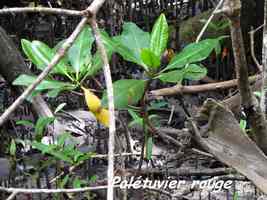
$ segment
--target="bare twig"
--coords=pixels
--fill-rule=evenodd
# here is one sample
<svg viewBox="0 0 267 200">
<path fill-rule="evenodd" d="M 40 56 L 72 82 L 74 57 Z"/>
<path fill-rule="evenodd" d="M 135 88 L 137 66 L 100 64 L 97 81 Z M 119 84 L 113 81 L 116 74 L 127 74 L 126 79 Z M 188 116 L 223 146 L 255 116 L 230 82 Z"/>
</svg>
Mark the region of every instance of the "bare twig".
<svg viewBox="0 0 267 200">
<path fill-rule="evenodd" d="M 222 5 L 224 1 L 225 0 L 220 0 L 220 2 L 219 2 L 209 18 L 206 22 L 202 29 L 197 37 L 196 42 L 197 44 L 201 39 L 201 38 L 208 27 L 208 26 L 215 15 L 216 13 Z"/>
<path fill-rule="evenodd" d="M 10 14 L 17 13 L 39 13 L 56 14 L 64 15 L 77 16 L 82 16 L 83 14 L 83 12 L 81 11 L 71 10 L 58 8 L 54 8 L 38 7 L 27 7 L 23 8 L 18 7 L 14 8 L 5 8 L 0 10 L 0 15 Z"/>
<path fill-rule="evenodd" d="M 259 63 L 257 59 L 255 54 L 254 41 L 254 36 L 257 31 L 261 28 L 263 27 L 261 26 L 256 29 L 254 31 L 252 26 L 251 28 L 251 31 L 249 33 L 250 37 L 251 53 L 252 58 L 255 63 L 257 67 L 260 72 L 262 71 L 262 67 Z"/>
<path fill-rule="evenodd" d="M 174 114 L 175 109 L 175 105 L 172 105 L 171 109 L 171 113 L 169 117 L 169 119 L 167 123 L 169 125 L 170 125 Z"/>
<path fill-rule="evenodd" d="M 198 154 L 206 156 L 212 158 L 213 158 L 215 157 L 211 154 L 200 150 L 195 148 L 192 148 L 191 151 Z"/>
<path fill-rule="evenodd" d="M 22 193 L 26 194 L 30 194 L 47 193 L 45 194 L 54 193 L 76 193 L 90 191 L 95 190 L 99 190 L 106 189 L 109 187 L 105 185 L 105 186 L 86 187 L 81 188 L 69 189 L 37 189 L 29 188 L 31 189 L 17 188 L 10 188 L 0 187 L 0 191 L 11 193 L 15 193 L 17 194 Z M 120 186 L 114 185 L 114 187 L 118 187 Z"/>
<path fill-rule="evenodd" d="M 112 81 L 109 62 L 108 61 L 108 57 L 105 50 L 104 45 L 101 39 L 101 37 L 96 20 L 94 17 L 90 20 L 91 27 L 95 36 L 97 47 L 100 53 L 102 60 L 105 79 L 107 89 L 108 103 L 110 116 L 109 121 L 109 141 L 108 148 L 109 146 L 108 157 L 108 174 L 107 172 L 108 180 L 108 186 L 107 198 L 108 200 L 112 200 L 113 198 L 113 193 L 114 193 L 113 189 L 114 167 L 114 155 L 115 133 L 116 129 L 115 122 L 115 114 L 114 105 L 113 90 Z"/>
<path fill-rule="evenodd" d="M 204 84 L 200 85 L 184 86 L 180 85 L 176 85 L 172 87 L 159 89 L 157 90 L 152 90 L 150 93 L 155 96 L 165 96 L 174 95 L 179 93 L 188 94 L 197 93 L 201 92 L 210 91 L 222 89 L 225 89 L 237 86 L 237 79 L 233 79 L 233 80 L 226 81 L 214 83 Z M 254 82 L 261 76 L 259 75 L 255 76 L 253 76 L 249 77 L 249 82 Z"/>
<path fill-rule="evenodd" d="M 47 194 L 66 193 L 77 193 L 90 191 L 107 189 L 109 187 L 107 186 L 96 186 L 94 187 L 88 187 L 73 189 L 32 189 L 14 188 L 6 188 L 0 187 L 0 191 L 8 192 L 9 193 L 16 194 L 16 195 L 20 193 L 27 194 L 38 194 L 43 193 Z M 166 191 L 159 188 L 151 187 L 146 186 L 145 188 L 148 190 L 151 190 L 159 192 L 166 194 L 164 195 L 172 196 L 172 194 Z M 114 188 L 120 188 L 120 185 L 113 185 Z M 145 185 L 140 185 L 140 187 L 143 186 Z M 13 196 L 12 198 L 14 198 Z"/>
<path fill-rule="evenodd" d="M 7 199 L 8 200 L 13 200 L 16 196 L 18 193 L 17 192 L 13 192 Z"/>
</svg>

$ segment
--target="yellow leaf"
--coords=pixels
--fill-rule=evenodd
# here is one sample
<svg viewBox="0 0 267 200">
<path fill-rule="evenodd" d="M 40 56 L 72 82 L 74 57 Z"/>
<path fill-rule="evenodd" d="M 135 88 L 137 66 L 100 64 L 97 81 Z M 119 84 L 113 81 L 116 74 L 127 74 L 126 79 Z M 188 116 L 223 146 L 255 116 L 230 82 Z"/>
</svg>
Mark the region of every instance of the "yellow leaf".
<svg viewBox="0 0 267 200">
<path fill-rule="evenodd" d="M 89 109 L 91 111 L 94 113 L 102 111 L 101 110 L 101 102 L 99 98 L 88 89 L 87 89 L 83 87 L 82 88 L 84 92 L 86 102 Z"/>
<path fill-rule="evenodd" d="M 106 109 L 101 109 L 100 112 L 94 113 L 95 115 L 97 120 L 102 124 L 107 127 L 109 127 L 109 111 Z"/>
</svg>

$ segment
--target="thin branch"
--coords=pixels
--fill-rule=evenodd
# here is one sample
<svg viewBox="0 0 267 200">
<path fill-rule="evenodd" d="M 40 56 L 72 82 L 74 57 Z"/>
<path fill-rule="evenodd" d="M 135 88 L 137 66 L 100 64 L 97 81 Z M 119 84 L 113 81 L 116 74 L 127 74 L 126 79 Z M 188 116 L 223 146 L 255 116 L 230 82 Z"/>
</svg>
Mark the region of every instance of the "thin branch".
<svg viewBox="0 0 267 200">
<path fill-rule="evenodd" d="M 220 0 L 220 2 L 219 2 L 209 18 L 206 22 L 202 29 L 197 37 L 196 42 L 197 44 L 201 39 L 201 38 L 208 27 L 208 26 L 215 15 L 216 13 L 222 5 L 224 1 L 225 0 Z"/>
<path fill-rule="evenodd" d="M 230 80 L 221 82 L 205 84 L 200 85 L 184 86 L 180 85 L 176 85 L 172 87 L 155 90 L 152 90 L 150 93 L 155 96 L 166 96 L 173 95 L 181 93 L 186 94 L 190 94 L 203 92 L 217 90 L 221 89 L 225 89 L 238 86 L 237 85 L 237 79 L 232 79 L 234 80 Z M 249 77 L 249 83 L 254 82 L 261 77 L 258 74 L 257 76 L 253 76 Z"/>
<path fill-rule="evenodd" d="M 259 63 L 257 59 L 255 54 L 254 41 L 254 37 L 255 33 L 259 30 L 259 28 L 263 26 L 260 26 L 260 27 L 256 29 L 254 31 L 252 26 L 251 28 L 251 31 L 249 32 L 250 38 L 250 42 L 251 48 L 250 46 L 251 51 L 251 55 L 253 60 L 257 67 L 260 72 L 262 71 L 262 67 Z"/>
<path fill-rule="evenodd" d="M 17 13 L 38 13 L 55 14 L 64 15 L 77 16 L 81 16 L 83 15 L 83 11 L 70 10 L 66 9 L 56 8 L 38 7 L 26 7 L 24 8 L 16 7 L 14 8 L 5 8 L 0 10 L 0 15 L 10 14 Z"/>
<path fill-rule="evenodd" d="M 94 0 L 91 4 L 89 8 L 86 10 L 89 10 L 91 12 L 92 16 L 96 16 L 97 13 L 102 6 L 105 2 L 105 0 Z"/>
<path fill-rule="evenodd" d="M 114 169 L 114 155 L 115 133 L 116 129 L 115 122 L 115 112 L 114 105 L 113 90 L 112 81 L 109 62 L 108 61 L 108 57 L 106 53 L 104 45 L 102 41 L 99 29 L 95 18 L 93 17 L 90 21 L 91 26 L 94 34 L 95 36 L 97 47 L 100 53 L 103 64 L 103 67 L 106 85 L 107 89 L 108 103 L 110 116 L 109 121 L 109 138 L 108 149 L 109 147 L 108 156 L 108 171 L 107 175 L 108 181 L 108 186 L 107 198 L 108 200 L 112 200 L 114 191 L 113 187 Z"/>
<path fill-rule="evenodd" d="M 98 190 L 106 189 L 109 187 L 105 185 L 106 186 L 102 186 L 86 187 L 81 188 L 67 189 L 37 189 L 29 188 L 31 189 L 17 188 L 10 188 L 0 187 L 0 191 L 11 193 L 15 193 L 17 194 L 22 193 L 26 194 L 30 194 L 47 193 L 45 194 L 54 193 L 76 193 L 89 191 Z M 113 186 L 116 187 L 120 187 L 117 185 Z"/>
<path fill-rule="evenodd" d="M 13 200 L 16 196 L 18 193 L 17 192 L 13 192 L 7 199 L 8 200 Z"/>
</svg>

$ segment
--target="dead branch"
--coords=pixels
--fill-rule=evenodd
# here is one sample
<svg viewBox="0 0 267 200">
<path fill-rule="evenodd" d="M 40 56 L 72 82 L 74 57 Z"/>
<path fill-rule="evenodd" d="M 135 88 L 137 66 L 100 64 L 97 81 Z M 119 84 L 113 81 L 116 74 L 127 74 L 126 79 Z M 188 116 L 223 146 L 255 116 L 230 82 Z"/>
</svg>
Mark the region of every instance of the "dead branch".
<svg viewBox="0 0 267 200">
<path fill-rule="evenodd" d="M 197 44 L 201 39 L 201 38 L 206 30 L 211 21 L 215 15 L 215 14 L 219 9 L 222 5 L 224 1 L 225 0 L 220 0 L 220 2 L 219 2 L 214 10 L 210 16 L 205 24 L 197 37 L 196 42 Z"/>
<path fill-rule="evenodd" d="M 103 186 L 87 187 L 72 189 L 37 189 L 29 188 L 31 189 L 15 188 L 10 188 L 0 187 L 0 191 L 11 193 L 15 193 L 18 194 L 22 193 L 26 194 L 30 194 L 47 193 L 45 194 L 54 193 L 77 193 L 84 192 L 88 191 L 97 190 L 107 189 L 109 187 L 105 185 L 106 186 Z M 120 187 L 118 186 L 113 186 L 116 187 Z"/>
<path fill-rule="evenodd" d="M 178 93 L 185 94 L 191 94 L 209 91 L 217 90 L 221 89 L 225 89 L 237 86 L 237 79 L 232 79 L 234 80 L 225 81 L 221 82 L 213 83 L 198 85 L 188 86 L 178 85 L 172 86 L 174 87 L 160 89 L 151 91 L 150 93 L 155 96 L 166 96 L 180 94 Z M 251 83 L 256 81 L 260 76 L 261 75 L 255 75 L 257 76 L 253 76 L 249 77 L 249 82 Z"/>
<path fill-rule="evenodd" d="M 37 7 L 29 7 L 23 8 L 17 7 L 19 8 L 5 8 L 0 10 L 0 15 L 10 14 L 19 13 L 39 13 L 56 14 L 64 15 L 77 16 L 81 16 L 83 15 L 83 11 L 70 10 L 66 9 L 55 8 Z"/>
<path fill-rule="evenodd" d="M 264 26 L 261 26 L 259 27 L 254 30 L 253 31 L 253 27 L 251 27 L 251 31 L 249 32 L 250 38 L 250 49 L 252 58 L 257 67 L 260 72 L 262 71 L 262 67 L 259 63 L 259 62 L 256 57 L 255 53 L 254 42 L 255 44 L 254 39 L 254 37 L 255 33 L 263 27 Z"/>
</svg>

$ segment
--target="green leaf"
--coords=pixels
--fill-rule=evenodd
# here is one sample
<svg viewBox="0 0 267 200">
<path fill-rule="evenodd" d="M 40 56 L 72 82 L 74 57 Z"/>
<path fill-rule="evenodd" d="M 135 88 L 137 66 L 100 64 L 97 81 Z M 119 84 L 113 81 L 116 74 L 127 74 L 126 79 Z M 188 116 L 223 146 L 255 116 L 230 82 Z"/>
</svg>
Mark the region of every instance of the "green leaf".
<svg viewBox="0 0 267 200">
<path fill-rule="evenodd" d="M 140 117 L 134 110 L 130 109 L 128 109 L 129 114 L 130 114 L 133 119 L 128 125 L 129 127 L 133 127 L 133 126 L 137 125 L 141 127 L 143 127 L 143 118 Z"/>
<path fill-rule="evenodd" d="M 60 41 L 56 44 L 57 45 L 52 48 L 53 52 L 55 52 L 55 53 L 59 51 L 62 46 L 66 41 L 66 39 L 64 39 Z M 64 61 L 65 65 L 69 66 L 70 64 L 68 57 L 68 56 L 66 53 L 62 59 L 61 59 L 63 63 Z M 71 67 L 67 67 L 67 71 L 71 73 L 74 73 L 75 72 Z"/>
<path fill-rule="evenodd" d="M 147 32 L 145 32 L 141 29 L 135 24 L 130 22 L 126 23 L 124 23 L 123 27 L 123 31 L 121 35 L 113 38 L 114 43 L 115 47 L 115 51 L 121 55 L 124 59 L 128 61 L 133 62 L 144 67 L 140 56 L 141 50 L 145 48 L 149 48 L 150 44 L 150 34 Z"/>
<path fill-rule="evenodd" d="M 63 180 L 59 182 L 61 183 L 59 184 L 60 186 L 60 188 L 64 188 L 66 185 L 70 177 L 68 176 L 70 175 L 65 175 L 67 176 L 64 176 Z"/>
<path fill-rule="evenodd" d="M 164 107 L 168 106 L 168 102 L 164 100 L 159 100 L 161 101 L 153 101 L 151 102 L 149 108 L 148 106 L 148 110 L 157 110 Z"/>
<path fill-rule="evenodd" d="M 153 142 L 153 138 L 152 137 L 148 137 L 146 141 L 146 147 L 145 145 L 146 151 L 145 150 L 146 153 L 145 158 L 149 160 L 153 159 L 152 158 L 152 154 Z"/>
<path fill-rule="evenodd" d="M 245 131 L 246 130 L 247 122 L 246 120 L 242 120 L 241 118 L 240 123 L 240 128 Z"/>
<path fill-rule="evenodd" d="M 84 69 L 84 74 L 85 74 L 84 78 L 89 76 L 93 76 L 97 73 L 102 69 L 103 64 L 99 51 L 97 51 L 92 58 L 91 62 L 86 65 Z M 111 56 L 114 51 L 115 45 L 116 45 L 112 39 L 112 38 L 109 37 L 107 33 L 102 31 L 101 33 L 101 37 L 103 41 L 109 61 L 111 58 Z"/>
<path fill-rule="evenodd" d="M 11 156 L 15 156 L 16 154 L 16 144 L 14 139 L 12 139 L 11 142 L 9 150 Z"/>
<path fill-rule="evenodd" d="M 147 32 L 145 32 L 141 29 L 135 24 L 131 22 L 127 22 L 129 23 L 124 23 L 123 27 L 123 31 L 121 35 L 117 37 L 116 41 L 120 41 L 120 43 L 139 54 L 142 48 L 149 48 L 150 40 L 150 34 Z"/>
<path fill-rule="evenodd" d="M 254 91 L 256 92 L 253 92 L 255 96 L 260 97 L 258 98 L 262 97 L 262 92 L 258 91 Z"/>
<path fill-rule="evenodd" d="M 46 67 L 51 61 L 55 54 L 55 51 L 49 47 L 44 43 L 39 41 L 35 41 L 31 42 L 27 40 L 23 39 L 21 40 L 22 48 L 27 57 L 35 64 L 38 69 L 42 70 L 46 68 Z M 67 71 L 67 67 L 63 60 L 61 60 L 54 68 L 52 71 L 52 72 L 61 74 L 65 74 Z"/>
<path fill-rule="evenodd" d="M 171 71 L 166 73 L 162 73 L 158 76 L 155 78 L 157 78 L 164 82 L 179 83 L 183 80 L 184 76 L 184 71 L 182 70 L 173 70 L 175 71 Z"/>
<path fill-rule="evenodd" d="M 45 66 L 43 62 L 37 57 L 33 51 L 31 44 L 31 42 L 25 39 L 22 39 L 21 42 L 21 44 L 23 51 L 25 54 L 31 61 L 33 63 L 37 66 L 37 68 L 41 69 L 41 70 L 45 68 Z"/>
<path fill-rule="evenodd" d="M 50 98 L 54 98 L 58 96 L 61 91 L 65 89 L 51 89 L 53 90 L 49 90 L 47 93 L 47 96 Z"/>
<path fill-rule="evenodd" d="M 150 48 L 153 53 L 157 56 L 160 57 L 165 50 L 167 46 L 168 38 L 168 24 L 166 18 L 164 14 L 161 14 L 154 25 L 153 28 L 151 35 Z"/>
<path fill-rule="evenodd" d="M 75 87 L 76 86 L 70 83 L 52 80 L 43 80 L 35 89 L 35 91 L 49 90 L 52 89 L 58 89 L 62 90 L 67 89 L 74 89 Z M 32 76 L 24 74 L 21 75 L 13 81 L 13 85 L 25 86 L 29 86 L 31 84 L 35 81 L 37 77 L 36 76 Z"/>
<path fill-rule="evenodd" d="M 82 180 L 77 177 L 76 176 L 73 182 L 73 188 L 80 188 L 84 185 L 86 185 L 86 181 Z"/>
<path fill-rule="evenodd" d="M 193 80 L 200 80 L 206 76 L 207 74 L 207 69 L 204 67 L 202 67 L 198 65 L 194 64 L 191 64 L 189 65 L 183 69 L 184 73 L 183 77 L 184 79 Z"/>
<path fill-rule="evenodd" d="M 85 67 L 85 63 L 86 63 L 88 59 L 91 60 L 91 50 L 94 39 L 92 32 L 89 26 L 86 26 L 83 30 L 79 35 L 72 46 L 71 47 L 68 52 L 68 58 L 70 62 L 72 67 L 76 73 L 77 74 Z"/>
<path fill-rule="evenodd" d="M 53 156 L 58 159 L 69 163 L 72 164 L 74 163 L 71 158 L 70 159 L 67 155 L 63 154 L 65 153 L 60 151 L 55 150 L 47 152 Z"/>
<path fill-rule="evenodd" d="M 122 80 L 119 80 L 113 83 L 114 95 L 115 106 L 118 110 L 119 109 L 127 108 L 128 105 L 133 105 L 137 104 L 142 97 L 144 92 L 145 86 L 145 81 L 143 80 L 126 79 Z M 108 102 L 107 97 L 107 93 L 105 92 L 103 97 L 102 98 L 102 105 L 105 107 L 107 107 Z"/>
<path fill-rule="evenodd" d="M 90 153 L 83 153 L 77 157 L 77 155 L 74 160 L 75 160 L 76 163 L 80 163 L 91 158 L 93 154 L 94 153 L 88 152 Z"/>
<path fill-rule="evenodd" d="M 203 40 L 197 43 L 192 43 L 185 47 L 180 53 L 175 56 L 174 57 L 169 64 L 163 71 L 176 68 L 180 68 L 186 65 L 194 62 L 198 62 L 203 60 L 207 58 L 213 50 L 215 48 L 216 48 L 220 39 L 221 38 L 217 39 L 209 39 Z"/>
<path fill-rule="evenodd" d="M 145 64 L 151 69 L 157 69 L 160 65 L 161 64 L 160 61 L 160 56 L 156 56 L 150 49 L 142 49 L 141 52 L 141 58 L 144 63 Z"/>
<path fill-rule="evenodd" d="M 65 141 L 69 138 L 71 138 L 71 135 L 68 133 L 64 133 L 60 135 L 57 140 L 57 144 L 58 146 L 63 147 L 65 143 Z"/>
<path fill-rule="evenodd" d="M 32 143 L 32 147 L 36 149 L 37 149 L 42 152 L 42 154 L 48 153 L 52 148 L 53 150 L 53 146 L 51 145 L 47 145 L 40 142 L 34 141 Z"/>
<path fill-rule="evenodd" d="M 238 192 L 234 192 L 234 195 L 233 200 L 239 200 L 239 197 Z"/>
<path fill-rule="evenodd" d="M 80 179 L 76 177 L 73 182 L 73 188 L 81 188 L 81 180 Z"/>
<path fill-rule="evenodd" d="M 67 162 L 71 164 L 73 164 L 73 163 L 72 159 L 67 156 L 69 155 L 65 155 L 64 152 L 60 152 L 63 150 L 57 150 L 55 145 L 46 145 L 40 142 L 34 141 L 32 144 L 32 146 L 36 149 L 37 149 L 43 153 L 44 155 L 45 153 L 49 154 L 59 160 L 61 160 Z"/>
<path fill-rule="evenodd" d="M 145 67 L 144 64 L 141 59 L 140 54 L 141 48 L 139 52 L 139 50 L 131 50 L 129 47 L 125 46 L 122 44 L 118 42 L 117 43 L 116 45 L 115 43 L 115 51 L 122 56 L 124 60 L 135 63 L 136 64 L 142 66 L 146 69 L 146 65 Z M 116 38 L 113 39 L 116 40 Z"/>
<path fill-rule="evenodd" d="M 53 117 L 40 117 L 37 121 L 35 127 L 35 132 L 36 136 L 37 140 L 36 138 L 37 141 L 41 141 L 41 139 L 43 135 L 44 130 L 46 126 L 54 121 L 56 119 Z"/>
<path fill-rule="evenodd" d="M 95 175 L 94 175 L 89 178 L 90 183 L 95 183 L 97 180 L 97 176 Z"/>
<path fill-rule="evenodd" d="M 20 120 L 16 122 L 16 125 L 22 125 L 27 126 L 34 127 L 34 125 L 31 121 L 27 120 Z"/>
</svg>

